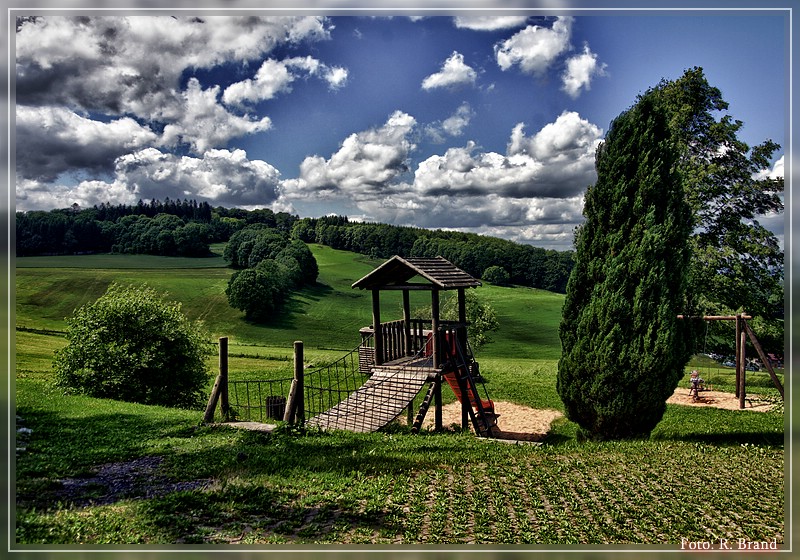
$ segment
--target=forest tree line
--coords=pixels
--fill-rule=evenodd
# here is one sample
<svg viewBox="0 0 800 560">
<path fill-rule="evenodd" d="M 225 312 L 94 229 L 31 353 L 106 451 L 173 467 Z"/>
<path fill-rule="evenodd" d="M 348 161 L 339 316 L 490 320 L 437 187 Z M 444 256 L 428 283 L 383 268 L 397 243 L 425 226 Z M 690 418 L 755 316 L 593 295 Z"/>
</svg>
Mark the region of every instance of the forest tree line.
<svg viewBox="0 0 800 560">
<path fill-rule="evenodd" d="M 268 209 L 247 210 L 239 208 L 212 207 L 206 202 L 164 199 L 130 205 L 101 205 L 83 209 L 74 204 L 72 208 L 16 213 L 16 255 L 21 256 L 98 253 L 120 253 L 196 257 L 209 256 L 209 244 L 229 241 L 238 232 L 257 224 L 293 239 L 359 253 L 375 258 L 442 256 L 477 278 L 483 278 L 487 269 L 502 273 L 491 278 L 503 278 L 502 283 L 515 284 L 563 293 L 573 264 L 573 252 L 549 250 L 477 234 L 352 221 L 345 216 L 330 216 L 319 218 L 303 218 L 283 212 L 274 212 Z M 247 268 L 249 263 L 240 261 L 229 250 L 226 259 L 236 268 Z"/>
</svg>

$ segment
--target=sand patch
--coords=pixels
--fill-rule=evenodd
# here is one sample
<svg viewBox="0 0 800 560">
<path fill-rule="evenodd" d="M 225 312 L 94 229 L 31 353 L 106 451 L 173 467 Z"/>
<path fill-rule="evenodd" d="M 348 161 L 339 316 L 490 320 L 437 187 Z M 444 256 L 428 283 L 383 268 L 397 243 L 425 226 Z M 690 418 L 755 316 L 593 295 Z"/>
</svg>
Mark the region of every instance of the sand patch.
<svg viewBox="0 0 800 560">
<path fill-rule="evenodd" d="M 702 407 L 712 407 L 729 410 L 740 410 L 740 399 L 731 393 L 710 390 L 700 392 L 698 401 L 694 401 L 692 397 L 689 393 L 689 389 L 684 387 L 678 387 L 675 391 L 672 396 L 668 398 L 667 403 L 689 406 Z M 746 395 L 744 410 L 748 410 L 762 412 L 767 412 L 773 407 L 775 403 L 765 399 L 758 395 Z"/>
<path fill-rule="evenodd" d="M 549 409 L 536 409 L 504 401 L 495 401 L 495 411 L 499 415 L 495 437 L 501 439 L 521 441 L 540 441 L 544 439 L 550 430 L 552 422 L 563 415 L 560 411 Z M 442 406 L 442 420 L 443 426 L 448 427 L 452 424 L 461 425 L 461 402 L 455 402 Z M 423 429 L 433 429 L 434 423 L 434 411 L 432 407 L 428 412 L 422 425 Z"/>
</svg>

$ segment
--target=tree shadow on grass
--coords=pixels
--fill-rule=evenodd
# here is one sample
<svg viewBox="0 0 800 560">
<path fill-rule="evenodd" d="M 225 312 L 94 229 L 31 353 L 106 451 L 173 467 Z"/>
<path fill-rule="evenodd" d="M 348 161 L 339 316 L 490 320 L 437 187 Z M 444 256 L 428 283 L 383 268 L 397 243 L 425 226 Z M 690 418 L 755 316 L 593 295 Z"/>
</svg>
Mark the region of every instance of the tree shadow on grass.
<svg viewBox="0 0 800 560">
<path fill-rule="evenodd" d="M 732 432 L 712 433 L 699 433 L 701 432 L 679 434 L 677 433 L 657 433 L 652 436 L 653 441 L 680 441 L 692 443 L 703 443 L 711 445 L 724 446 L 736 446 L 745 444 L 780 448 L 784 447 L 785 438 L 782 432 L 755 431 L 751 432 L 743 431 L 730 431 Z"/>
<path fill-rule="evenodd" d="M 297 326 L 296 319 L 298 315 L 303 315 L 312 303 L 317 302 L 325 298 L 335 291 L 333 288 L 326 284 L 317 283 L 312 286 L 303 287 L 302 289 L 291 292 L 288 298 L 277 311 L 273 313 L 270 317 L 262 319 L 243 319 L 249 324 L 257 327 L 261 327 L 278 330 L 296 330 Z"/>
<path fill-rule="evenodd" d="M 47 543 L 52 525 L 65 524 L 52 534 L 69 534 L 69 522 L 54 516 L 43 520 L 24 512 L 66 510 L 120 504 L 135 516 L 135 523 L 150 528 L 148 537 L 164 543 L 235 542 L 246 534 L 257 540 L 322 541 L 345 529 L 362 534 L 401 534 L 400 515 L 390 504 L 364 509 L 360 484 L 371 477 L 390 477 L 432 467 L 436 454 L 446 453 L 446 445 L 431 439 L 429 452 L 416 456 L 381 442 L 385 434 L 371 438 L 354 434 L 326 435 L 263 434 L 221 426 L 205 426 L 142 409 L 142 414 L 105 412 L 76 417 L 52 411 L 19 410 L 31 432 L 31 442 L 18 460 L 16 498 L 21 535 Z M 329 482 L 314 485 L 320 478 Z"/>
</svg>

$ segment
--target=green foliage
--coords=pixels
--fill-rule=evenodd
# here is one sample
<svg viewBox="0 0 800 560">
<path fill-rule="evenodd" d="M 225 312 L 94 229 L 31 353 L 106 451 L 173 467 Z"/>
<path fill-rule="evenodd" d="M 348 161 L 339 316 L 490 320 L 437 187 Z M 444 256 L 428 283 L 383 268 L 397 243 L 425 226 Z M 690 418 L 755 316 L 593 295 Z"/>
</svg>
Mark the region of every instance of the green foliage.
<svg viewBox="0 0 800 560">
<path fill-rule="evenodd" d="M 491 341 L 490 333 L 497 330 L 499 326 L 496 312 L 491 305 L 481 300 L 473 290 L 466 290 L 465 295 L 466 318 L 468 325 L 468 341 L 473 350 L 477 350 Z M 448 321 L 459 321 L 457 296 L 451 295 L 442 300 L 440 307 L 440 319 Z M 417 308 L 412 315 L 416 317 L 431 319 L 432 315 L 431 306 Z"/>
<path fill-rule="evenodd" d="M 255 268 L 249 268 L 238 271 L 232 276 L 225 291 L 230 305 L 235 308 L 245 312 L 245 316 L 250 320 L 263 321 L 269 319 L 281 306 L 284 302 L 292 285 L 290 271 L 286 266 L 271 259 L 262 260 Z"/>
<path fill-rule="evenodd" d="M 140 403 L 182 407 L 195 407 L 202 404 L 203 392 L 210 376 L 205 361 L 210 352 L 206 336 L 197 323 L 190 322 L 181 312 L 180 304 L 166 302 L 152 288 L 125 286 L 113 283 L 99 300 L 81 307 L 66 321 L 68 346 L 57 352 L 54 364 L 57 385 L 71 392 Z"/>
<path fill-rule="evenodd" d="M 560 330 L 563 351 L 556 384 L 568 417 L 594 439 L 646 437 L 661 419 L 666 409 L 665 400 L 673 393 L 689 355 L 684 331 L 677 317 L 684 303 L 689 252 L 688 239 L 691 232 L 690 212 L 675 168 L 676 156 L 664 109 L 647 94 L 613 122 L 604 143 L 596 150 L 597 183 L 586 191 L 584 210 L 585 221 L 576 234 L 576 265 L 569 280 Z"/>
<path fill-rule="evenodd" d="M 395 226 L 386 224 L 353 222 L 342 216 L 327 216 L 318 219 L 304 218 L 295 223 L 292 232 L 293 237 L 302 241 L 319 243 L 337 249 L 355 252 L 377 259 L 389 258 L 395 255 L 406 257 L 443 257 L 475 277 L 480 277 L 490 266 L 500 266 L 508 272 L 511 283 L 563 293 L 573 264 L 573 251 L 557 251 L 544 249 L 497 238 L 468 233 Z"/>
<path fill-rule="evenodd" d="M 313 255 L 304 242 L 298 239 L 291 240 L 287 234 L 259 223 L 247 226 L 234 234 L 225 248 L 223 257 L 235 268 L 245 268 L 236 272 L 231 278 L 225 292 L 232 307 L 244 311 L 247 318 L 256 321 L 265 321 L 274 315 L 288 298 L 290 291 L 301 286 L 314 284 L 320 271 Z"/>
<path fill-rule="evenodd" d="M 497 285 L 502 286 L 509 285 L 510 277 L 508 273 L 503 267 L 492 265 L 486 269 L 481 277 L 482 280 Z"/>
<path fill-rule="evenodd" d="M 692 237 L 692 258 L 691 292 L 701 313 L 708 313 L 713 306 L 744 311 L 770 318 L 775 314 L 782 314 L 783 304 L 782 292 L 784 257 L 776 236 L 759 223 L 758 218 L 783 211 L 784 178 L 769 178 L 770 158 L 781 147 L 769 139 L 752 148 L 737 137 L 744 123 L 724 113 L 729 107 L 719 90 L 708 83 L 701 68 L 692 68 L 676 81 L 664 81 L 650 92 L 668 112 L 673 137 L 680 154 L 679 164 L 687 197 L 692 208 L 695 233 Z"/>
</svg>

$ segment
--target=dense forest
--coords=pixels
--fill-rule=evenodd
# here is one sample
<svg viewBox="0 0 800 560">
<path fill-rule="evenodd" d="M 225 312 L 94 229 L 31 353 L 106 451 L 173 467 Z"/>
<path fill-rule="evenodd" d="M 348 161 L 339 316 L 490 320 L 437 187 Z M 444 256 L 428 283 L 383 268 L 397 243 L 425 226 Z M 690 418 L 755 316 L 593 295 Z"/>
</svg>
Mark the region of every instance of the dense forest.
<svg viewBox="0 0 800 560">
<path fill-rule="evenodd" d="M 544 289 L 563 293 L 573 264 L 573 251 L 562 252 L 535 247 L 497 238 L 468 233 L 442 230 L 429 230 L 372 223 L 351 222 L 346 217 L 330 216 L 316 219 L 306 218 L 297 221 L 293 227 L 293 236 L 307 242 L 315 242 L 335 248 L 364 254 L 379 258 L 388 258 L 394 255 L 414 257 L 429 257 L 442 256 L 475 277 L 484 279 L 484 273 L 491 267 L 501 267 L 508 275 L 508 283 Z"/>
<path fill-rule="evenodd" d="M 49 211 L 16 212 L 16 255 L 21 256 L 93 253 L 123 253 L 199 257 L 210 255 L 209 244 L 233 240 L 237 245 L 241 238 L 232 236 L 257 224 L 287 238 L 359 253 L 377 258 L 442 256 L 477 278 L 483 278 L 487 269 L 491 269 L 493 278 L 503 278 L 505 282 L 563 293 L 573 264 L 573 252 L 548 250 L 497 238 L 466 233 L 350 221 L 346 216 L 306 218 L 266 209 L 247 210 L 239 208 L 212 207 L 206 202 L 164 199 L 130 205 L 101 205 L 86 209 L 77 206 Z M 242 260 L 230 248 L 225 256 L 234 268 L 253 268 L 255 264 Z M 242 259 L 251 246 L 245 244 Z"/>
</svg>

